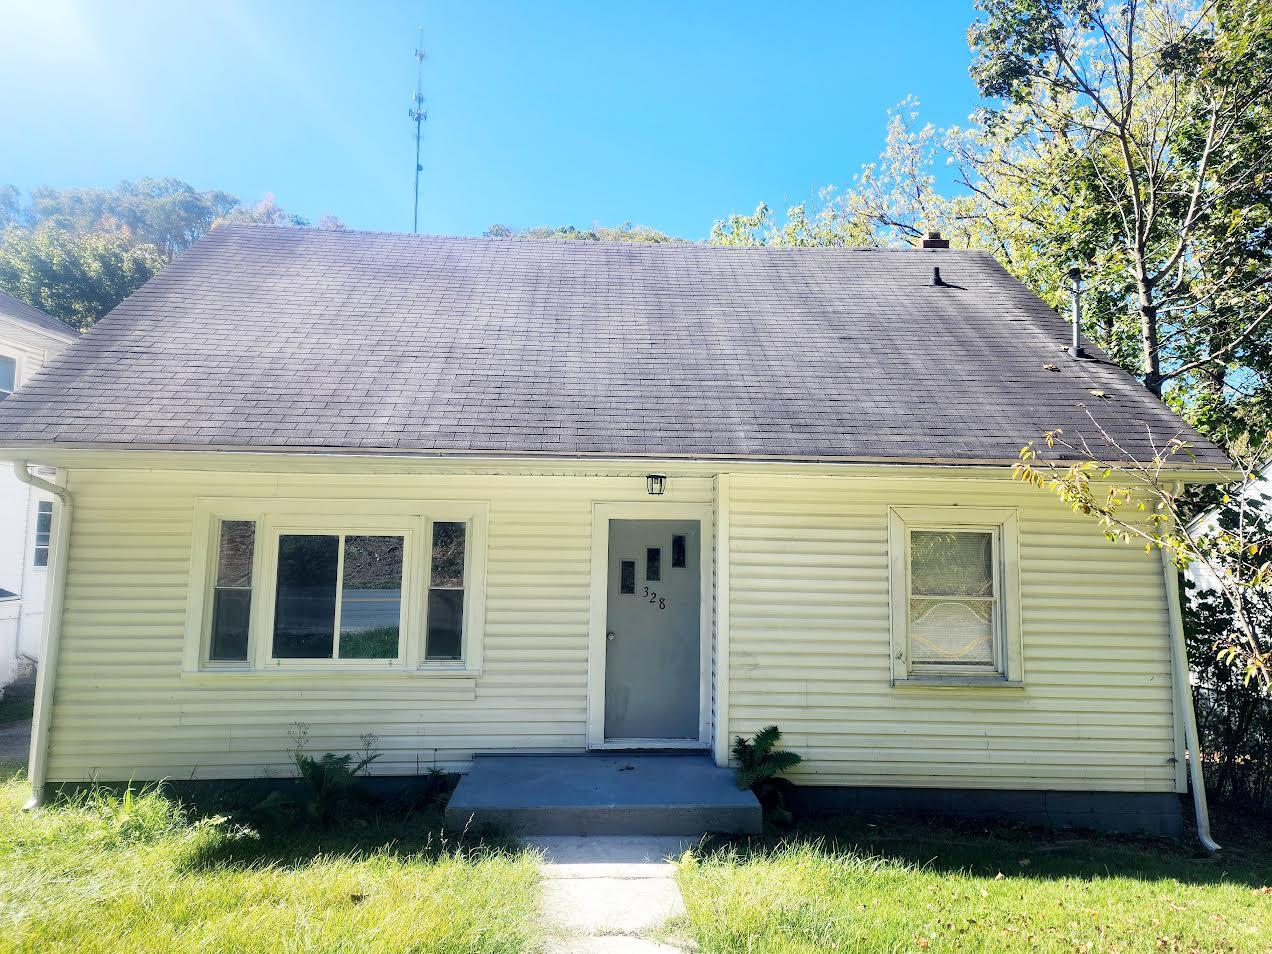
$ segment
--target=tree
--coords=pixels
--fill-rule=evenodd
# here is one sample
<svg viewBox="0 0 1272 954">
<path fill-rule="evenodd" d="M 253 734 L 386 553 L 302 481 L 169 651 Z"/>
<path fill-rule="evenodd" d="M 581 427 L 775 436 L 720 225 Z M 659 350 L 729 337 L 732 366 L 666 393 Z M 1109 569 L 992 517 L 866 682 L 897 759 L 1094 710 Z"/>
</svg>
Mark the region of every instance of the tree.
<svg viewBox="0 0 1272 954">
<path fill-rule="evenodd" d="M 76 235 L 125 229 L 135 242 L 154 246 L 168 259 L 189 247 L 211 227 L 212 223 L 236 207 L 240 202 L 233 194 L 220 190 L 198 191 L 188 184 L 175 178 L 143 178 L 134 182 L 125 180 L 112 189 L 92 188 L 59 189 L 44 187 L 33 190 L 30 207 L 25 216 L 31 226 L 48 223 Z"/>
<path fill-rule="evenodd" d="M 14 185 L 0 185 L 0 229 L 4 229 L 12 225 L 18 224 L 21 209 L 20 194 Z"/>
<path fill-rule="evenodd" d="M 156 246 L 136 243 L 126 229 L 75 234 L 46 223 L 29 230 L 10 225 L 0 235 L 0 288 L 76 328 L 85 329 L 112 309 L 161 269 L 167 260 Z"/>
<path fill-rule="evenodd" d="M 973 245 L 974 236 L 964 225 L 969 200 L 950 200 L 936 191 L 934 168 L 939 142 L 932 124 L 919 126 L 919 100 L 909 96 L 889 111 L 884 148 L 877 161 L 864 165 L 847 189 L 823 188 L 814 199 L 811 212 L 808 201 L 788 208 L 785 219 L 779 222 L 767 205 L 762 203 L 752 215 L 735 214 L 714 223 L 708 242 L 724 245 L 767 245 L 789 247 L 838 246 L 850 247 L 871 246 L 902 247 L 915 244 L 929 228 L 941 231 L 963 246 Z"/>
<path fill-rule="evenodd" d="M 308 219 L 286 211 L 278 206 L 272 193 L 267 193 L 260 201 L 250 207 L 240 203 L 212 222 L 213 227 L 224 224 L 257 224 L 273 226 L 309 226 Z"/>
<path fill-rule="evenodd" d="M 983 16 L 969 31 L 974 77 L 982 94 L 999 102 L 979 115 L 972 143 L 959 149 L 969 189 L 983 201 L 987 231 L 1018 253 L 1036 242 L 1055 259 L 1056 245 L 1090 263 L 1108 310 L 1106 336 L 1114 339 L 1122 308 L 1134 315 L 1140 372 L 1147 388 L 1161 396 L 1165 383 L 1191 375 L 1204 377 L 1211 392 L 1223 392 L 1231 369 L 1245 367 L 1272 342 L 1267 268 L 1272 252 L 1269 230 L 1272 160 L 1265 143 L 1272 126 L 1268 92 L 1272 87 L 1272 8 L 1257 0 L 978 0 Z M 1058 221 L 1066 226 L 1067 241 L 1047 242 L 1041 231 Z M 1003 239 L 1015 227 L 1023 228 L 1026 238 Z"/>
<path fill-rule="evenodd" d="M 502 224 L 494 224 L 485 230 L 483 237 L 574 241 L 613 242 L 643 244 L 680 243 L 686 241 L 646 226 L 624 223 L 620 226 L 610 227 L 595 225 L 590 229 L 583 230 L 573 226 L 550 227 L 546 226 L 534 227 L 517 230 Z"/>
<path fill-rule="evenodd" d="M 25 207 L 15 186 L 0 187 L 0 287 L 76 327 L 86 328 L 132 293 L 176 255 L 184 251 L 214 226 L 225 222 L 247 222 L 270 225 L 306 225 L 308 220 L 281 209 L 269 193 L 257 204 L 245 207 L 233 194 L 219 190 L 199 191 L 178 179 L 168 178 L 125 181 L 111 189 L 36 189 Z M 344 229 L 344 223 L 329 214 L 319 221 L 318 228 Z"/>
<path fill-rule="evenodd" d="M 1094 446 L 1086 439 L 1071 440 L 1058 430 L 1043 435 L 1048 451 L 1060 446 L 1078 461 L 1068 464 L 1042 459 L 1032 442 L 1021 450 L 1021 460 L 1013 470 L 1013 478 L 1053 493 L 1078 513 L 1097 519 L 1110 540 L 1142 543 L 1148 553 L 1160 549 L 1181 569 L 1196 567 L 1221 596 L 1232 623 L 1215 634 L 1213 659 L 1239 673 L 1244 681 L 1272 695 L 1272 632 L 1267 627 L 1269 602 L 1272 597 L 1272 535 L 1264 499 L 1254 488 L 1272 456 L 1272 431 L 1240 464 L 1238 480 L 1231 482 L 1231 474 L 1210 468 L 1217 480 L 1229 484 L 1213 520 L 1194 524 L 1175 471 L 1181 463 L 1198 470 L 1186 443 L 1172 438 L 1150 461 L 1136 460 L 1091 419 L 1101 444 Z"/>
</svg>

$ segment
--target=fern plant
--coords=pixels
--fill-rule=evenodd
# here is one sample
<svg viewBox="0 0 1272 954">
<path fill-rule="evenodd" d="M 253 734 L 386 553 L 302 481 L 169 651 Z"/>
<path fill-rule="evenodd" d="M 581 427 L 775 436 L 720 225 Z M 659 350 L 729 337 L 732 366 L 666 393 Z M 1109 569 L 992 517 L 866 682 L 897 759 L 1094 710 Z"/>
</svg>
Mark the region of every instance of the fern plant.
<svg viewBox="0 0 1272 954">
<path fill-rule="evenodd" d="M 326 822 L 335 808 L 357 793 L 361 786 L 360 775 L 374 761 L 379 757 L 379 753 L 368 753 L 355 764 L 352 754 L 338 755 L 327 753 L 316 759 L 298 752 L 294 759 L 301 777 L 309 785 L 305 805 L 306 812 L 313 821 Z"/>
<path fill-rule="evenodd" d="M 761 730 L 751 739 L 737 736 L 732 747 L 732 756 L 737 765 L 735 777 L 739 788 L 752 790 L 771 821 L 788 825 L 793 819 L 785 804 L 784 790 L 791 784 L 779 776 L 802 762 L 800 754 L 776 748 L 783 737 L 777 725 L 770 725 Z"/>
</svg>

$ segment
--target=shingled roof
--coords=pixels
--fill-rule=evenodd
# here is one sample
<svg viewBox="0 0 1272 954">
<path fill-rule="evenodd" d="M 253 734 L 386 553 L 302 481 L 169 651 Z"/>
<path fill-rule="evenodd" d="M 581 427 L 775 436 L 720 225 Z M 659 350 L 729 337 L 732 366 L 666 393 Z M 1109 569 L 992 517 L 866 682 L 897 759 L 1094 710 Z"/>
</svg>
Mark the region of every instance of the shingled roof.
<svg viewBox="0 0 1272 954">
<path fill-rule="evenodd" d="M 1092 435 L 1089 413 L 1127 450 L 1142 457 L 1175 435 L 1195 443 L 1202 462 L 1225 465 L 1225 458 L 1107 358 L 1074 362 L 1064 350 L 1068 325 L 985 254 L 942 250 L 766 249 L 511 240 L 233 226 L 215 229 L 92 329 L 0 407 L 0 446 L 370 451 L 625 456 L 678 456 L 1004 462 L 1048 428 Z M 947 287 L 931 285 L 932 266 L 939 265 Z"/>
<path fill-rule="evenodd" d="M 0 315 L 25 323 L 45 333 L 68 339 L 72 339 L 78 335 L 77 331 L 66 324 L 10 294 L 0 291 Z"/>
</svg>

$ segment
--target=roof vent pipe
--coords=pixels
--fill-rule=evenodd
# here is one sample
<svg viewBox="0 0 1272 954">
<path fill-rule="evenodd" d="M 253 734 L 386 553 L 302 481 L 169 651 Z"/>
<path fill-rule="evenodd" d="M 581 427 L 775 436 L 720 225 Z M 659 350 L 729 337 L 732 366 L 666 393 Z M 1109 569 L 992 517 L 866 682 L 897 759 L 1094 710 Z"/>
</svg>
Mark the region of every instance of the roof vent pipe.
<svg viewBox="0 0 1272 954">
<path fill-rule="evenodd" d="M 1080 339 L 1082 275 L 1081 271 L 1076 265 L 1068 270 L 1068 276 L 1071 282 L 1072 302 L 1072 342 L 1070 350 L 1071 356 L 1075 358 L 1085 358 Z"/>
<path fill-rule="evenodd" d="M 939 268 L 934 266 L 931 282 L 931 286 L 937 286 L 942 287 L 946 285 L 941 276 Z"/>
</svg>

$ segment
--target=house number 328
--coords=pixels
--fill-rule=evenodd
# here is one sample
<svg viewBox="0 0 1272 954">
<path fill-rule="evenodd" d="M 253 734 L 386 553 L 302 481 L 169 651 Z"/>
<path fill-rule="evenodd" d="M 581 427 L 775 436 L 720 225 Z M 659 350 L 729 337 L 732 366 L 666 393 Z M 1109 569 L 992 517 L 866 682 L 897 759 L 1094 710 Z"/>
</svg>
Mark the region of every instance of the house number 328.
<svg viewBox="0 0 1272 954">
<path fill-rule="evenodd" d="M 651 591 L 649 587 L 645 585 L 644 590 L 644 594 L 650 604 L 656 605 L 659 610 L 665 610 L 665 597 L 659 597 L 655 591 Z"/>
</svg>

